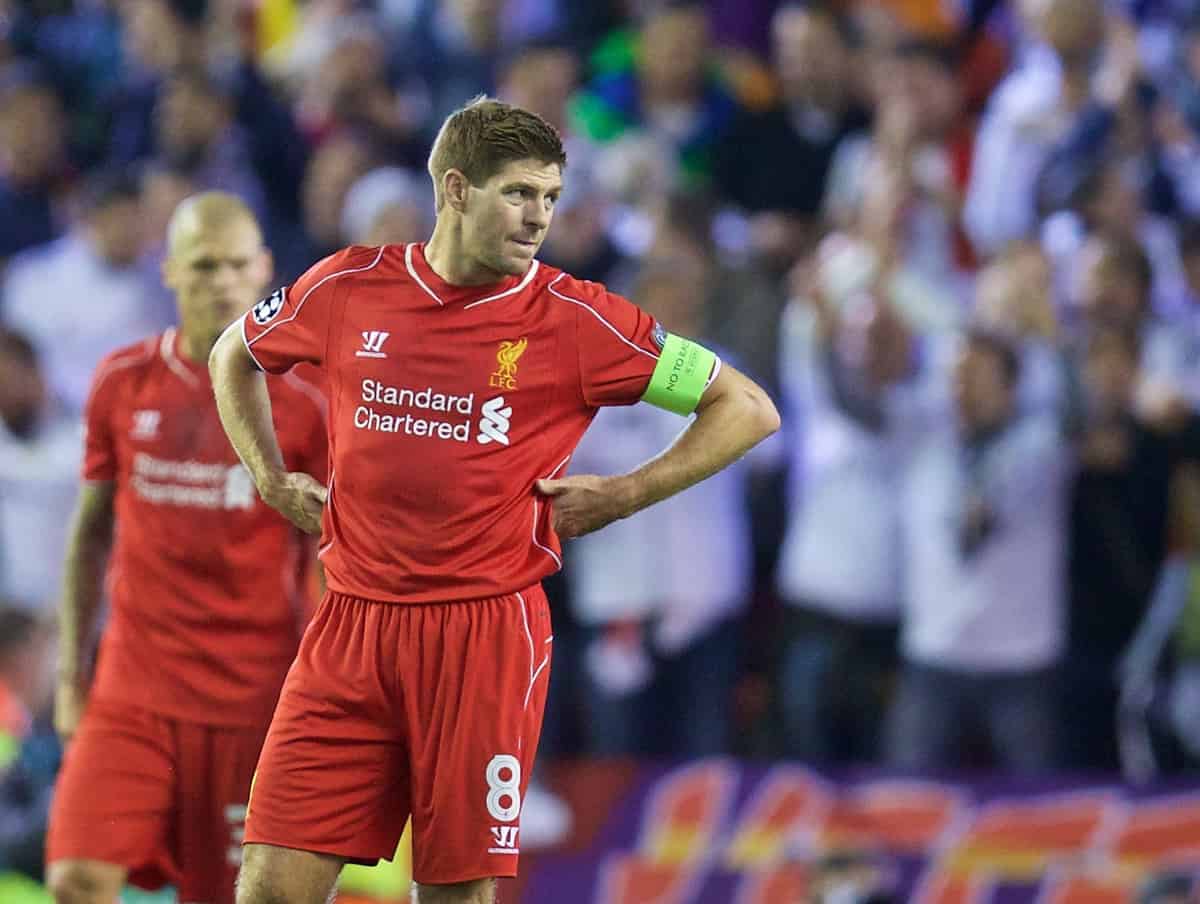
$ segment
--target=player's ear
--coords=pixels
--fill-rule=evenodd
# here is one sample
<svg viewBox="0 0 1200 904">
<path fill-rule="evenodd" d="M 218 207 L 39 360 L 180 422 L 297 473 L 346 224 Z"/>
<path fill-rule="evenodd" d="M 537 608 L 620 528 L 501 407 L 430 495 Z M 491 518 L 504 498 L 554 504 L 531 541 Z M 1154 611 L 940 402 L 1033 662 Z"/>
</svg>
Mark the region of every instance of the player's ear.
<svg viewBox="0 0 1200 904">
<path fill-rule="evenodd" d="M 447 170 L 443 177 L 442 183 L 443 195 L 447 204 L 460 213 L 465 211 L 470 183 L 466 176 L 459 170 L 452 168 Z"/>
</svg>

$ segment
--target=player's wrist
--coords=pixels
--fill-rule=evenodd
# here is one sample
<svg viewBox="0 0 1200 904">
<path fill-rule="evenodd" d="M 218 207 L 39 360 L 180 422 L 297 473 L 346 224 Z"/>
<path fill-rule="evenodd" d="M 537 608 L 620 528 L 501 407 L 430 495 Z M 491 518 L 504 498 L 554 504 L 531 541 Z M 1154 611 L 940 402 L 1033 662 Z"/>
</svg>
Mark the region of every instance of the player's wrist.
<svg viewBox="0 0 1200 904">
<path fill-rule="evenodd" d="M 646 494 L 642 481 L 636 473 L 611 477 L 611 490 L 617 509 L 617 518 L 627 518 L 646 506 Z"/>
<path fill-rule="evenodd" d="M 281 500 L 287 489 L 287 471 L 280 469 L 264 469 L 252 475 L 260 496 L 269 505 L 275 506 Z"/>
</svg>

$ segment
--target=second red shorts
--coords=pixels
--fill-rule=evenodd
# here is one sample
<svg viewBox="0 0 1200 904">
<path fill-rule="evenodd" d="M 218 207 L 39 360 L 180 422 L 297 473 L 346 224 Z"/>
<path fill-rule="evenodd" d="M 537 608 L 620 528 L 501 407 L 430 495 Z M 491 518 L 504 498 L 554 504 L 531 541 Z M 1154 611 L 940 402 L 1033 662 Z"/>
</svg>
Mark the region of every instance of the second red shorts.
<svg viewBox="0 0 1200 904">
<path fill-rule="evenodd" d="M 553 641 L 547 603 L 540 586 L 515 594 L 476 601 L 417 605 L 380 603 L 328 592 L 309 627 L 283 689 L 254 780 L 245 841 L 308 850 L 367 864 L 392 856 L 410 813 L 413 821 L 413 876 L 418 883 L 444 884 L 516 875 L 520 843 L 520 812 L 541 728 Z"/>
<path fill-rule="evenodd" d="M 142 709 L 103 701 L 89 702 L 77 733 L 70 743 L 55 789 L 46 844 L 46 861 L 94 860 L 126 867 L 131 884 L 153 889 L 170 883 L 177 887 L 179 900 L 232 904 L 247 798 L 265 729 L 205 726 L 169 718 Z"/>
</svg>

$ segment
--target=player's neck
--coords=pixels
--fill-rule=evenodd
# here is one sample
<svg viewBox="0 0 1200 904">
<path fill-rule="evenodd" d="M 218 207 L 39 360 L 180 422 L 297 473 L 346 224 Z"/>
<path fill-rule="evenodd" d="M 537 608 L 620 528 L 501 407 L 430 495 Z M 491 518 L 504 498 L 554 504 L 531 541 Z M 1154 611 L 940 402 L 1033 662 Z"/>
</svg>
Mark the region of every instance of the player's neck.
<svg viewBox="0 0 1200 904">
<path fill-rule="evenodd" d="M 423 250 L 425 261 L 437 276 L 449 285 L 464 286 L 485 285 L 499 281 L 503 275 L 481 265 L 464 253 L 461 231 L 455 224 L 442 220 L 436 224 L 432 235 Z"/>
<path fill-rule="evenodd" d="M 179 356 L 196 365 L 206 365 L 212 349 L 215 344 L 210 337 L 191 335 L 181 330 L 178 337 L 178 350 Z"/>
</svg>

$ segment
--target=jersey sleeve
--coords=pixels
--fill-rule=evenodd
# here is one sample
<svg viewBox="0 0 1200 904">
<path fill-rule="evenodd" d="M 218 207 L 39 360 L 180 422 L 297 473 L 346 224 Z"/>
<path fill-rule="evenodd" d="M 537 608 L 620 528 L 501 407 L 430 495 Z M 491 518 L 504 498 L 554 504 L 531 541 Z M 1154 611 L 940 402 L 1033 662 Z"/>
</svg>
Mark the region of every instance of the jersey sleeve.
<svg viewBox="0 0 1200 904">
<path fill-rule="evenodd" d="M 575 283 L 562 289 L 562 296 L 575 304 L 577 344 L 581 387 L 584 400 L 589 406 L 596 407 L 632 404 L 640 400 L 658 363 L 661 347 L 655 339 L 666 335 L 655 319 L 628 300 L 596 284 Z"/>
<path fill-rule="evenodd" d="M 282 287 L 257 303 L 242 319 L 242 335 L 247 348 L 259 368 L 270 373 L 283 373 L 302 361 L 319 366 L 324 362 L 331 316 L 337 294 L 343 287 L 342 277 L 370 269 L 382 254 L 383 249 L 352 247 L 319 261 L 289 286 Z"/>
<path fill-rule="evenodd" d="M 85 440 L 81 476 L 84 481 L 114 481 L 117 476 L 118 463 L 114 420 L 119 392 L 119 375 L 124 368 L 125 362 L 110 356 L 102 361 L 95 373 L 84 410 Z"/>
</svg>

